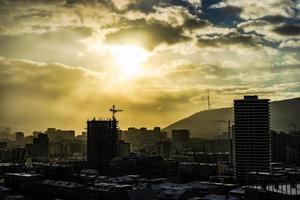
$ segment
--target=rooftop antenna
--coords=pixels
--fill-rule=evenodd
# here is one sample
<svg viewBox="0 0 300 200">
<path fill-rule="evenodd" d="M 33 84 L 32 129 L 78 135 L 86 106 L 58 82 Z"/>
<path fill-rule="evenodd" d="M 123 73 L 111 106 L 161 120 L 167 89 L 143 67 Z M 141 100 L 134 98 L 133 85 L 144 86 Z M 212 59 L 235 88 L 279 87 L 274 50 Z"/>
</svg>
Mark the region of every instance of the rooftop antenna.
<svg viewBox="0 0 300 200">
<path fill-rule="evenodd" d="M 210 101 L 209 88 L 207 91 L 207 102 L 208 110 L 210 110 L 210 104 L 211 106 Z"/>
<path fill-rule="evenodd" d="M 120 112 L 124 110 L 116 109 L 116 107 L 114 104 L 110 110 L 111 113 L 112 111 L 112 119 L 115 120 L 116 120 L 115 114 L 118 112 Z"/>
</svg>

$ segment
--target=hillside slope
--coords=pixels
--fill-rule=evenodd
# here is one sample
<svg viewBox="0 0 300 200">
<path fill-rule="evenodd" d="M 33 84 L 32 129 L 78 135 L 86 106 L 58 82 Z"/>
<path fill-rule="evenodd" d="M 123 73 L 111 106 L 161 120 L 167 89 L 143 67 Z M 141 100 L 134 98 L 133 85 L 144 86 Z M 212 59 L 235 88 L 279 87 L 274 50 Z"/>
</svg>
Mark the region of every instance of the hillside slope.
<svg viewBox="0 0 300 200">
<path fill-rule="evenodd" d="M 218 120 L 228 120 L 233 118 L 233 110 L 231 106 L 230 108 L 226 108 L 207 110 L 196 113 L 188 117 L 178 121 L 163 129 L 170 133 L 174 129 L 183 129 L 181 128 L 189 129 L 193 137 L 204 137 L 219 134 L 227 130 L 227 123 L 215 122 Z M 293 98 L 295 99 L 290 99 L 272 102 L 270 107 L 271 113 L 271 129 L 279 131 L 282 130 L 286 131 L 291 129 L 291 123 L 295 124 L 298 129 L 300 126 L 300 98 Z"/>
</svg>

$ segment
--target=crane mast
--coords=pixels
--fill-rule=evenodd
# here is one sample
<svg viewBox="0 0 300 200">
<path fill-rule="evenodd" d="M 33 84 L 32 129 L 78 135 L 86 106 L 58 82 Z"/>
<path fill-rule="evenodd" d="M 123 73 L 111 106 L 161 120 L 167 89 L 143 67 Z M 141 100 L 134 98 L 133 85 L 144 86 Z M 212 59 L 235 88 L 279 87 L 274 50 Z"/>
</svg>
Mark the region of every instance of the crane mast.
<svg viewBox="0 0 300 200">
<path fill-rule="evenodd" d="M 114 104 L 110 110 L 111 113 L 112 111 L 112 119 L 115 120 L 116 120 L 115 114 L 118 112 L 120 112 L 124 110 L 116 109 L 116 107 Z"/>
</svg>

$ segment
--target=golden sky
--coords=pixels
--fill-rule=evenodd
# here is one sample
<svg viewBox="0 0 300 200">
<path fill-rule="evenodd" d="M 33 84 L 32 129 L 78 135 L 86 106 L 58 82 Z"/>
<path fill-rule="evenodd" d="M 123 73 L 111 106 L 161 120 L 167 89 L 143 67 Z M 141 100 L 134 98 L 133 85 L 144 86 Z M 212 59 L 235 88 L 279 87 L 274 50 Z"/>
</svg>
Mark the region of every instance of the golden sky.
<svg viewBox="0 0 300 200">
<path fill-rule="evenodd" d="M 117 114 L 122 129 L 131 126 L 141 127 L 166 126 L 184 117 L 207 108 L 207 91 L 209 87 L 212 109 L 231 106 L 233 100 L 247 94 L 256 94 L 261 97 L 276 100 L 296 97 L 300 97 L 300 11 L 300 3 L 296 0 L 243 1 L 239 0 L 105 0 L 58 0 L 48 1 L 38 0 L 18 1 L 0 0 L 0 126 L 8 126 L 29 133 L 33 130 L 44 130 L 48 127 L 67 129 L 74 129 L 79 133 L 85 128 L 87 119 L 95 117 L 110 118 L 109 108 L 114 104 L 125 111 Z"/>
</svg>

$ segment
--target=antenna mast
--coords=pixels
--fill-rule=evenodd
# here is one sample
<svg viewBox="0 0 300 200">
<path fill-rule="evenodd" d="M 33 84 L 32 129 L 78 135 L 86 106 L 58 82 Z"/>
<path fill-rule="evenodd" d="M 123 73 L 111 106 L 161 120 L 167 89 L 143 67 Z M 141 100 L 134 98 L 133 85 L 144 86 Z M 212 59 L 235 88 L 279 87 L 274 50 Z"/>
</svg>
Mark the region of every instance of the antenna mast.
<svg viewBox="0 0 300 200">
<path fill-rule="evenodd" d="M 207 91 L 207 102 L 208 110 L 210 110 L 210 104 L 211 106 L 210 101 L 209 88 Z"/>
</svg>

